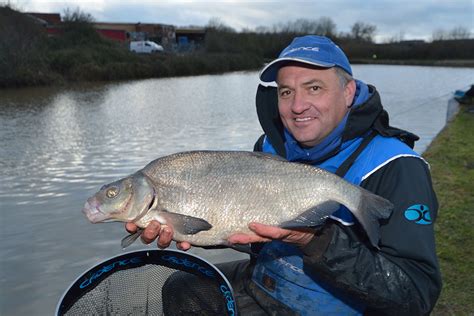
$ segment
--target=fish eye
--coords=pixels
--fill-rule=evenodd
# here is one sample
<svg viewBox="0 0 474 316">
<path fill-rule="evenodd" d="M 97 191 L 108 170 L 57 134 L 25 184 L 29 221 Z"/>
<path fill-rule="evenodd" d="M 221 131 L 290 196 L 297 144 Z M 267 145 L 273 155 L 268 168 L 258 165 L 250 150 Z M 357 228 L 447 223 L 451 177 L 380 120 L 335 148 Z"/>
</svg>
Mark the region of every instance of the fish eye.
<svg viewBox="0 0 474 316">
<path fill-rule="evenodd" d="M 106 196 L 109 198 L 113 198 L 117 196 L 119 192 L 119 189 L 116 187 L 113 187 L 109 188 L 106 192 Z"/>
</svg>

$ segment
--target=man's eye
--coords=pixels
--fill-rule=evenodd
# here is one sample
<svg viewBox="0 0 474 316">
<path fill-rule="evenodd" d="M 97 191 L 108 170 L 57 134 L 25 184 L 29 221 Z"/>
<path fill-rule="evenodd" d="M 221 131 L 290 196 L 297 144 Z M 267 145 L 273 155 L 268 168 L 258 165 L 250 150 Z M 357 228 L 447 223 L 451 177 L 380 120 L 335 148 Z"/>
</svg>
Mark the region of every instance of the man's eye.
<svg viewBox="0 0 474 316">
<path fill-rule="evenodd" d="M 311 91 L 316 92 L 317 92 L 322 88 L 319 86 L 311 86 Z"/>
<path fill-rule="evenodd" d="M 279 94 L 281 97 L 285 97 L 291 94 L 291 91 L 289 90 L 280 90 Z"/>
</svg>

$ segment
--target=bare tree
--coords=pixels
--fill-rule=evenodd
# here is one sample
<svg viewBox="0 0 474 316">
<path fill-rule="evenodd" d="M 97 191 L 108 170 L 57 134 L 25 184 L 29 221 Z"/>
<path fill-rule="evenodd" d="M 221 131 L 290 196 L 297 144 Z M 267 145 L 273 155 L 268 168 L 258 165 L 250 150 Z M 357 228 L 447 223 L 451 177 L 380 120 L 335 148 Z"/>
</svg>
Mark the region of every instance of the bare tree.
<svg viewBox="0 0 474 316">
<path fill-rule="evenodd" d="M 78 8 L 74 9 L 74 10 L 68 8 L 64 10 L 62 19 L 63 21 L 62 26 L 62 30 L 61 39 L 62 37 L 61 45 L 66 46 L 73 46 L 82 45 L 88 43 L 103 43 L 104 41 L 101 37 L 97 32 L 93 24 L 94 20 L 91 14 L 82 11 Z"/>
<path fill-rule="evenodd" d="M 234 29 L 223 22 L 220 18 L 216 17 L 212 17 L 208 22 L 208 23 L 206 26 L 207 29 L 210 29 L 223 32 L 227 32 L 234 33 L 236 32 L 235 29 Z"/>
<path fill-rule="evenodd" d="M 434 41 L 445 40 L 449 37 L 448 36 L 445 30 L 439 29 L 438 29 L 434 31 L 432 35 L 432 40 Z"/>
<path fill-rule="evenodd" d="M 336 25 L 331 18 L 327 17 L 321 17 L 318 22 L 319 22 L 319 31 L 317 34 L 331 37 L 336 35 L 337 34 Z"/>
<path fill-rule="evenodd" d="M 390 43 L 397 43 L 401 42 L 405 40 L 405 31 L 401 30 L 396 34 L 389 38 L 387 42 Z"/>
<path fill-rule="evenodd" d="M 271 31 L 269 27 L 263 26 L 258 26 L 255 28 L 255 32 L 258 33 L 264 34 L 265 33 L 270 33 L 270 31 Z"/>
<path fill-rule="evenodd" d="M 332 36 L 336 34 L 336 25 L 331 18 L 327 17 L 322 17 L 316 20 L 304 19 L 299 19 L 292 21 L 288 21 L 286 24 L 280 23 L 273 26 L 273 32 L 276 33 L 280 32 L 283 33 L 309 34 Z"/>
<path fill-rule="evenodd" d="M 76 10 L 71 10 L 70 8 L 66 8 L 64 11 L 62 20 L 66 23 L 89 23 L 89 24 L 94 22 L 94 19 L 92 15 L 88 13 L 83 12 L 78 8 L 74 9 Z"/>
<path fill-rule="evenodd" d="M 469 39 L 470 37 L 470 33 L 468 29 L 462 26 L 460 26 L 453 28 L 449 33 L 450 40 L 451 39 Z"/>
<path fill-rule="evenodd" d="M 451 31 L 447 31 L 442 29 L 438 29 L 433 32 L 432 36 L 432 40 L 435 41 L 445 40 L 462 39 L 467 39 L 471 38 L 471 35 L 468 29 L 462 26 L 454 27 Z"/>
<path fill-rule="evenodd" d="M 362 22 L 357 22 L 352 26 L 351 31 L 351 37 L 356 40 L 369 42 L 373 42 L 373 38 L 374 38 L 376 30 L 376 26 Z"/>
</svg>

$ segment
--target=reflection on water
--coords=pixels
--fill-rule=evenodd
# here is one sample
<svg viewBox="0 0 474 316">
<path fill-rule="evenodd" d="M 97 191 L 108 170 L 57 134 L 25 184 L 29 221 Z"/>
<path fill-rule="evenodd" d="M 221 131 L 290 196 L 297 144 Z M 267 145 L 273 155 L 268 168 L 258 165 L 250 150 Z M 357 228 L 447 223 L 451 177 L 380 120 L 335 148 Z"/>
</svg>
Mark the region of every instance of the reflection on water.
<svg viewBox="0 0 474 316">
<path fill-rule="evenodd" d="M 77 276 L 92 265 L 121 252 L 119 241 L 126 234 L 121 224 L 90 225 L 80 211 L 87 197 L 102 185 L 135 171 L 159 156 L 184 150 L 205 149 L 251 150 L 254 142 L 261 132 L 254 109 L 255 92 L 258 83 L 257 72 L 240 72 L 224 75 L 161 79 L 105 84 L 92 84 L 63 88 L 42 88 L 0 91 L 0 208 L 2 223 L 0 253 L 0 315 L 52 314 L 60 295 Z M 423 137 L 415 149 L 422 152 L 444 124 L 447 101 L 453 90 L 466 87 L 474 81 L 471 69 L 386 66 L 353 66 L 357 78 L 376 85 L 391 116 L 393 125 L 409 129 Z M 224 254 L 195 248 L 196 253 L 212 261 L 222 261 L 236 255 L 231 249 Z M 130 250 L 146 247 L 137 243 Z"/>
</svg>

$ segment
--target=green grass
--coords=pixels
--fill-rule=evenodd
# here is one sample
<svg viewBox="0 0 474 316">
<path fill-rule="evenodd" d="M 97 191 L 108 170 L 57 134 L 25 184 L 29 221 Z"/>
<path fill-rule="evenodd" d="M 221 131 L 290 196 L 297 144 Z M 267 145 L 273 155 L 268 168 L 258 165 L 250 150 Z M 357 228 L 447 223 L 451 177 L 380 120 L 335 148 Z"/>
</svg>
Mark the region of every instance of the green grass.
<svg viewBox="0 0 474 316">
<path fill-rule="evenodd" d="M 456 117 L 438 136 L 423 156 L 430 162 L 434 186 L 440 204 L 438 217 L 435 226 L 437 248 L 443 279 L 443 289 L 439 300 L 432 315 L 474 315 L 474 309 L 474 173 L 474 106 L 463 105 L 460 112 Z"/>
</svg>

